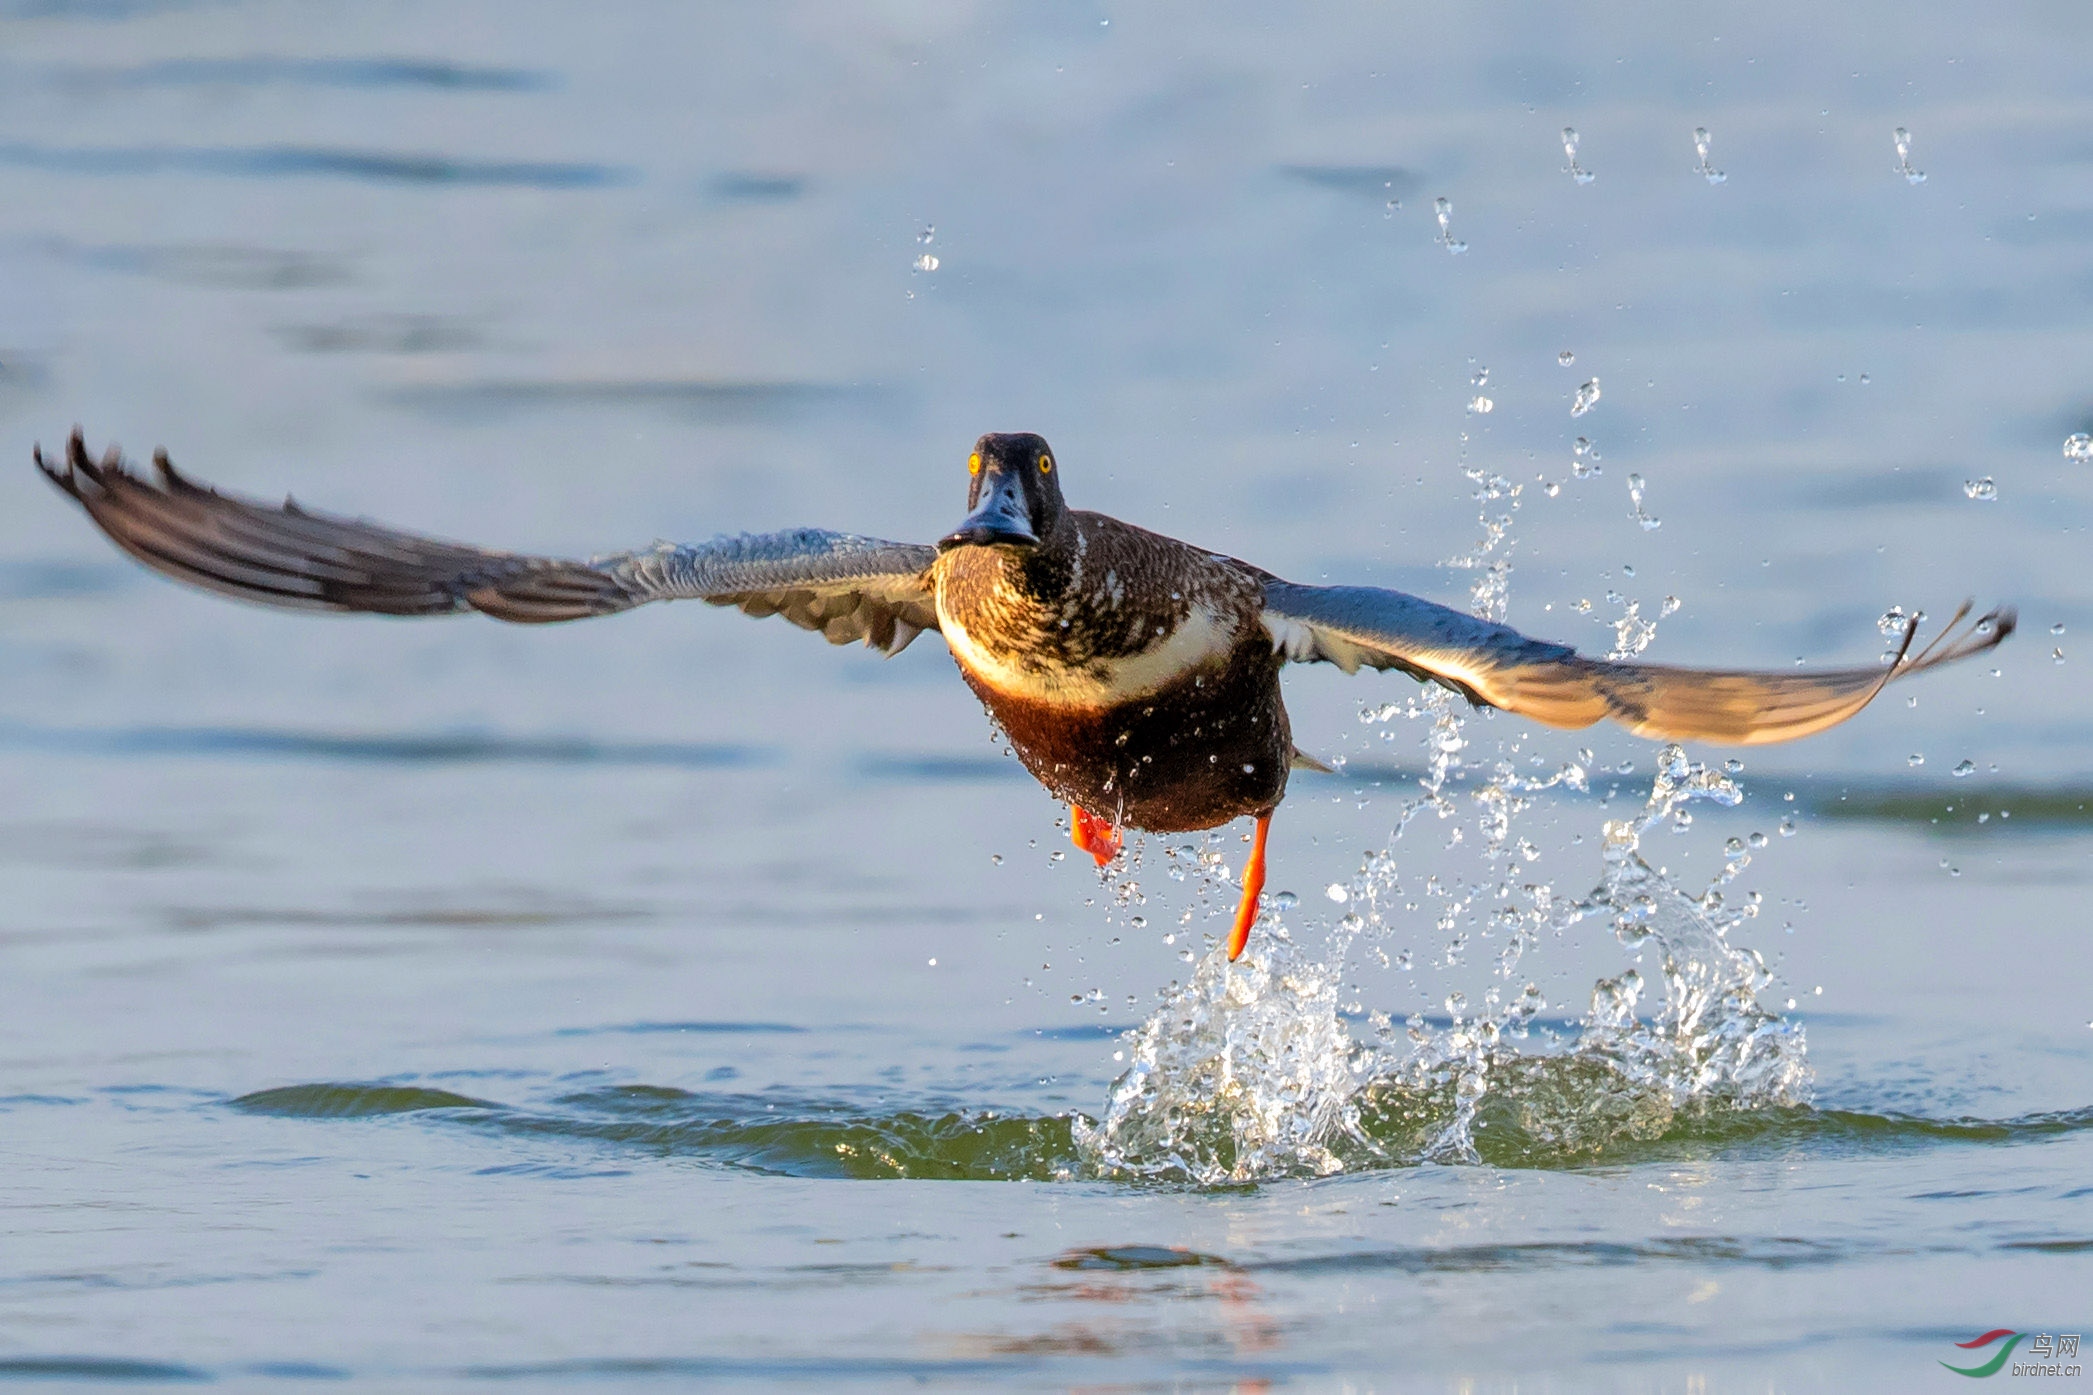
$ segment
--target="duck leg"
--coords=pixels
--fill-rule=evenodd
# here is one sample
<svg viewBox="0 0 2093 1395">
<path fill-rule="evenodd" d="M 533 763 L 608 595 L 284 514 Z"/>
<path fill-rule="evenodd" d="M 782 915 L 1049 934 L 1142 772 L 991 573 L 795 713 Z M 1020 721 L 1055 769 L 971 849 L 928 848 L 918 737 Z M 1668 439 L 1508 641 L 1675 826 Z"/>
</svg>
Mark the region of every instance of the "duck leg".
<svg viewBox="0 0 2093 1395">
<path fill-rule="evenodd" d="M 1241 878 L 1242 896 L 1227 947 L 1227 957 L 1231 962 L 1239 958 L 1245 949 L 1250 932 L 1258 917 L 1262 892 L 1266 878 L 1266 842 L 1272 814 L 1268 811 L 1256 818 L 1252 849 Z"/>
<path fill-rule="evenodd" d="M 1120 830 L 1108 820 L 1091 814 L 1080 807 L 1071 804 L 1071 840 L 1077 848 L 1093 857 L 1100 868 L 1107 865 L 1121 852 L 1122 838 Z"/>
</svg>

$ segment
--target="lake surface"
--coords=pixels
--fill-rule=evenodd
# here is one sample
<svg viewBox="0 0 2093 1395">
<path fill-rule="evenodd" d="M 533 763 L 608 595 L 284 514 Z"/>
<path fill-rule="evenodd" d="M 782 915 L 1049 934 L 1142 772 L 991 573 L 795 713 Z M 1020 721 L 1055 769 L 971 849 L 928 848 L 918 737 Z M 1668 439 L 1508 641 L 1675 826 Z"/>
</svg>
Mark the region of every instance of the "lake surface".
<svg viewBox="0 0 2093 1395">
<path fill-rule="evenodd" d="M 1978 1334 L 2073 1335 L 2093 1324 L 2093 709 L 2083 697 L 2093 493 L 2093 278 L 2092 19 L 2063 4 L 1950 21 L 1889 4 L 1728 15 L 1186 6 L 668 6 L 0 3 L 0 1378 L 467 1389 L 690 1386 L 1396 1390 L 1956 1389 Z M 893 660 L 694 605 L 551 629 L 275 615 L 167 586 L 119 558 L 28 466 L 74 424 L 227 487 L 510 548 L 577 554 L 804 523 L 921 541 L 959 517 L 967 446 L 983 430 L 1040 430 L 1057 446 L 1071 498 L 1300 579 L 1400 586 L 1453 603 L 1507 559 L 1511 623 L 1600 653 L 1664 610 L 1648 658 L 1706 664 L 1868 663 L 1888 609 L 2017 604 L 2022 631 L 1993 656 L 1911 682 L 1826 736 L 1734 756 L 1419 706 L 1407 679 L 1292 673 L 1296 739 L 1342 772 L 1298 775 L 1273 832 L 1271 889 L 1293 895 L 1232 972 L 1212 956 L 1240 837 L 1147 839 L 1109 880 L 1067 850 L 1062 814 L 1001 750 L 934 637 Z M 1426 804 L 1433 733 L 1453 757 Z"/>
</svg>

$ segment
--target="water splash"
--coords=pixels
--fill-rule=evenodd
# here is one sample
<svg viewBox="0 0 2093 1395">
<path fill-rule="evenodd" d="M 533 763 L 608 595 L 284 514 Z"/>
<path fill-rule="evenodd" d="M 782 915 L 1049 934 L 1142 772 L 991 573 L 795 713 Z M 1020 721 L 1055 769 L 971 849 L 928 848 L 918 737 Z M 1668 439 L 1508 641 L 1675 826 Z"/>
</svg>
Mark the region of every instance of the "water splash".
<svg viewBox="0 0 2093 1395">
<path fill-rule="evenodd" d="M 1706 128 L 1696 127 L 1693 133 L 1693 141 L 1697 158 L 1696 173 L 1700 174 L 1711 186 L 1725 183 L 1727 177 L 1724 172 L 1713 167 L 1711 161 L 1711 138 Z"/>
<path fill-rule="evenodd" d="M 1574 395 L 1570 410 L 1571 418 L 1581 418 L 1590 412 L 1598 403 L 1602 395 L 1599 377 L 1594 376 L 1578 387 Z"/>
<path fill-rule="evenodd" d="M 1638 473 L 1631 473 L 1627 479 L 1632 510 L 1631 516 L 1640 528 L 1646 531 L 1653 531 L 1661 526 L 1661 520 L 1647 511 L 1644 502 L 1646 486 L 1643 477 Z"/>
<path fill-rule="evenodd" d="M 2093 462 L 2093 434 L 2078 432 L 2067 437 L 2063 444 L 2063 454 L 2065 459 L 2078 463 Z"/>
<path fill-rule="evenodd" d="M 1626 597 L 1616 591 L 1609 591 L 1606 599 L 1621 610 L 1621 614 L 1610 623 L 1615 633 L 1615 642 L 1607 656 L 1611 660 L 1631 659 L 1641 655 L 1655 638 L 1658 623 L 1676 613 L 1683 604 L 1678 596 L 1667 595 L 1661 602 L 1655 617 L 1645 617 L 1641 612 L 1641 602 Z"/>
<path fill-rule="evenodd" d="M 1454 239 L 1450 227 L 1452 212 L 1452 205 L 1449 199 L 1443 196 L 1435 199 L 1434 207 L 1438 230 L 1435 241 L 1452 255 L 1459 255 L 1469 250 L 1466 241 Z"/>
<path fill-rule="evenodd" d="M 1925 173 L 1913 167 L 1910 156 L 1912 140 L 1907 128 L 1899 127 L 1894 130 L 1893 139 L 1898 162 L 1897 170 L 1909 184 L 1916 186 L 1924 183 L 1928 177 Z"/>
<path fill-rule="evenodd" d="M 1661 751 L 1648 799 L 1637 815 L 1604 823 L 1601 883 L 1584 899 L 1558 900 L 1544 887 L 1526 887 L 1527 901 L 1492 913 L 1503 944 L 1494 984 L 1476 1010 L 1459 991 L 1446 996 L 1447 1026 L 1436 1030 L 1416 1015 L 1399 1032 L 1388 1013 L 1368 1013 L 1369 1039 L 1355 1039 L 1343 1002 L 1346 956 L 1357 946 L 1369 953 L 1410 907 L 1392 855 L 1371 853 L 1342 893 L 1346 910 L 1323 960 L 1307 952 L 1285 926 L 1268 925 L 1237 965 L 1209 952 L 1188 984 L 1167 993 L 1156 1012 L 1128 1038 L 1130 1066 L 1114 1085 L 1102 1120 L 1075 1119 L 1072 1139 L 1085 1169 L 1099 1175 L 1220 1185 L 1421 1162 L 1473 1163 L 1508 1151 L 1519 1159 L 1565 1162 L 1684 1129 L 1722 1128 L 1722 1118 L 1806 1106 L 1811 1084 L 1804 1031 L 1759 1003 L 1773 979 L 1757 952 L 1730 944 L 1729 933 L 1759 913 L 1755 895 L 1729 905 L 1724 892 L 1769 840 L 1762 834 L 1726 840 L 1722 873 L 1698 896 L 1683 891 L 1642 856 L 1642 840 L 1655 829 L 1688 830 L 1696 801 L 1735 806 L 1744 796 L 1731 771 L 1707 769 L 1673 745 Z M 1558 1050 L 1521 1050 L 1547 1002 L 1533 981 L 1508 992 L 1521 956 L 1545 930 L 1608 922 L 1622 945 L 1642 959 L 1655 952 L 1661 1001 L 1652 1013 L 1640 1010 L 1651 987 L 1633 964 L 1595 984 L 1574 1039 Z M 1557 785 L 1584 788 L 1584 766 L 1569 764 L 1545 780 L 1522 779 L 1505 760 L 1475 794 L 1501 873 L 1526 853 L 1508 833 L 1532 795 Z M 1435 788 L 1407 814 L 1447 800 L 1441 760 Z M 1455 913 L 1495 890 L 1483 886 L 1448 904 Z"/>
<path fill-rule="evenodd" d="M 1283 927 L 1262 927 L 1244 958 L 1231 965 L 1219 951 L 1207 954 L 1189 983 L 1172 994 L 1128 1040 L 1129 1067 L 1114 1084 L 1102 1120 L 1074 1119 L 1074 1143 L 1088 1165 L 1101 1175 L 1182 1180 L 1210 1186 L 1287 1175 L 1322 1176 L 1345 1169 L 1348 1153 L 1379 1151 L 1359 1129 L 1354 1096 L 1372 1055 L 1355 1046 L 1336 1008 L 1341 969 L 1307 961 Z"/>
<path fill-rule="evenodd" d="M 1471 552 L 1445 561 L 1445 566 L 1482 573 L 1471 585 L 1471 607 L 1477 615 L 1502 623 L 1508 608 L 1510 558 L 1516 542 L 1512 527 L 1525 487 L 1492 470 L 1463 465 L 1462 473 L 1475 487 L 1472 497 L 1477 501 L 1482 532 Z"/>
<path fill-rule="evenodd" d="M 1467 412 L 1472 415 L 1485 415 L 1494 410 L 1494 401 L 1479 390 L 1487 385 L 1489 378 L 1489 368 L 1480 366 L 1471 376 L 1471 386 L 1479 391 L 1467 402 Z"/>
<path fill-rule="evenodd" d="M 1662 1009 L 1645 1023 L 1634 1016 L 1635 993 L 1627 975 L 1595 986 L 1592 1007 L 1574 1054 L 1605 1058 L 1636 1084 L 1662 1090 L 1673 1109 L 1721 1106 L 1748 1108 L 1804 1102 L 1810 1086 L 1803 1031 L 1759 1005 L 1756 995 L 1773 981 L 1758 952 L 1730 945 L 1729 932 L 1758 914 L 1758 901 L 1728 906 L 1722 891 L 1750 864 L 1752 844 L 1732 838 L 1725 846 L 1725 867 L 1698 898 L 1685 895 L 1640 855 L 1641 837 L 1662 825 L 1681 832 L 1691 825 L 1690 803 L 1704 799 L 1731 808 L 1742 802 L 1743 791 L 1730 772 L 1707 769 L 1672 744 L 1662 751 L 1649 797 L 1639 817 L 1606 822 L 1601 886 L 1575 912 L 1577 918 L 1608 914 L 1623 945 L 1633 950 L 1649 942 L 1659 951 L 1665 997 Z"/>
<path fill-rule="evenodd" d="M 1596 175 L 1582 168 L 1578 161 L 1578 149 L 1581 137 L 1575 128 L 1566 126 L 1562 129 L 1561 138 L 1567 164 L 1565 171 L 1580 185 L 1587 185 L 1595 181 Z"/>
<path fill-rule="evenodd" d="M 1772 978 L 1758 954 L 1729 944 L 1730 931 L 1759 914 L 1757 892 L 1728 903 L 1729 886 L 1770 841 L 1763 832 L 1725 842 L 1722 870 L 1699 895 L 1683 891 L 1641 854 L 1651 830 L 1690 831 L 1693 803 L 1739 804 L 1738 764 L 1713 772 L 1665 746 L 1643 810 L 1603 825 L 1600 884 L 1584 897 L 1567 896 L 1528 870 L 1542 854 L 1520 831 L 1520 819 L 1550 791 L 1587 791 L 1595 756 L 1587 749 L 1548 772 L 1509 735 L 1490 758 L 1475 759 L 1466 704 L 1437 686 L 1361 713 L 1365 726 L 1422 718 L 1425 772 L 1396 810 L 1387 844 L 1326 893 L 1334 923 L 1320 952 L 1308 949 L 1289 920 L 1300 903 L 1275 897 L 1244 959 L 1230 966 L 1211 933 L 1188 983 L 1168 985 L 1148 1019 L 1126 1037 L 1127 1068 L 1112 1087 L 1102 1118 L 1071 1123 L 1081 1171 L 1100 1176 L 1218 1185 L 1437 1161 L 1575 1162 L 1630 1143 L 1726 1126 L 1720 1120 L 1751 1112 L 1801 1108 L 1811 1085 L 1803 1033 L 1758 1002 Z M 1634 962 L 1594 985 L 1587 1012 L 1529 1049 L 1548 1001 L 1520 967 L 1546 940 L 1588 923 L 1606 923 L 1639 962 L 1655 953 L 1658 1003 Z M 1479 571 L 1470 599 L 1477 616 L 1504 619 L 1520 487 L 1488 468 L 1464 465 L 1483 529 L 1471 552 L 1447 564 Z M 1368 963 L 1412 975 L 1461 968 L 1475 949 L 1492 951 L 1479 1001 L 1447 991 L 1443 1027 L 1415 1013 L 1399 1027 L 1391 1012 L 1367 1010 L 1357 970 Z M 1199 909 L 1215 924 L 1234 896 L 1213 838 L 1170 851 L 1172 881 L 1197 880 L 1197 901 L 1179 923 L 1190 928 Z M 1467 871 L 1403 872 L 1395 851 L 1427 830 Z M 1642 652 L 1656 627 L 1637 604 L 1616 596 L 1615 658 Z M 1437 949 L 1421 959 L 1409 945 L 1420 935 L 1436 936 Z M 1667 596 L 1657 620 L 1679 607 Z"/>
</svg>

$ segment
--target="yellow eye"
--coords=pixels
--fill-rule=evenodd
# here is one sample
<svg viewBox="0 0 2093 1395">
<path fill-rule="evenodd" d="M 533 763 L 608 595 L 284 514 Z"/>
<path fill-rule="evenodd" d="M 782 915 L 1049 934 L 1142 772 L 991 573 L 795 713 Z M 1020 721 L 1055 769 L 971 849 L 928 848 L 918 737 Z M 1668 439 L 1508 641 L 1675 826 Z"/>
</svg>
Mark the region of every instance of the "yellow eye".
<svg viewBox="0 0 2093 1395">
<path fill-rule="evenodd" d="M 969 455 L 968 466 L 970 475 L 978 475 L 982 467 L 981 455 L 977 452 Z"/>
<path fill-rule="evenodd" d="M 1042 474 L 1050 474 L 1053 467 L 1053 463 L 1050 456 L 1043 454 L 1039 457 L 1038 468 Z"/>
</svg>

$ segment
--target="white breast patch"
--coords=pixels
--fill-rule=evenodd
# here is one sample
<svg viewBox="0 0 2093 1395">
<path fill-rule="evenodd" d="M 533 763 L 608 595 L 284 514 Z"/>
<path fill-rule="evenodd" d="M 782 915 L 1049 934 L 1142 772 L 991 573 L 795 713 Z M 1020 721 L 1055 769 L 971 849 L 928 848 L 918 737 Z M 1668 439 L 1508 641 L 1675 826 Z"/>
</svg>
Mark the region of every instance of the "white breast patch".
<svg viewBox="0 0 2093 1395">
<path fill-rule="evenodd" d="M 1122 658 L 1094 660 L 1080 665 L 1065 665 L 1035 657 L 1000 653 L 977 642 L 961 624 L 940 609 L 940 628 L 954 655 L 967 670 L 990 687 L 1013 696 L 1070 707 L 1100 708 L 1156 692 L 1202 663 L 1223 659 L 1233 645 L 1233 632 L 1213 611 L 1195 604 L 1184 622 L 1172 634 L 1147 650 Z"/>
</svg>

